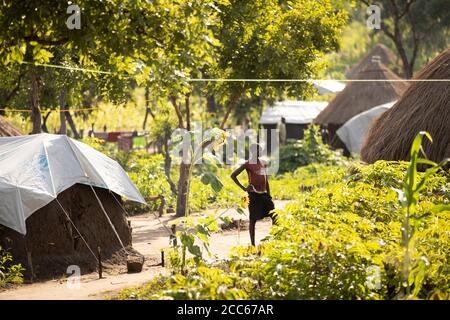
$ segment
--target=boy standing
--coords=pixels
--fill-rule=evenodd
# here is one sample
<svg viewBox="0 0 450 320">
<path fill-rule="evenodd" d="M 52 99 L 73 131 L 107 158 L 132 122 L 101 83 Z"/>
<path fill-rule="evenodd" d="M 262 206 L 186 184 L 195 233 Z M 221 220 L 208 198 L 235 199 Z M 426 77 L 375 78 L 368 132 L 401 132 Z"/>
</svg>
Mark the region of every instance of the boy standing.
<svg viewBox="0 0 450 320">
<path fill-rule="evenodd" d="M 276 223 L 275 218 L 271 212 L 275 208 L 270 193 L 270 189 L 266 169 L 266 165 L 260 158 L 261 148 L 259 144 L 252 144 L 250 147 L 250 158 L 242 165 L 231 174 L 231 177 L 236 184 L 249 195 L 249 207 L 250 223 L 249 228 L 251 243 L 255 247 L 255 229 L 256 221 L 260 220 L 266 217 L 271 217 L 273 223 Z M 243 170 L 247 170 L 248 179 L 249 183 L 247 187 L 241 184 L 237 177 Z"/>
</svg>

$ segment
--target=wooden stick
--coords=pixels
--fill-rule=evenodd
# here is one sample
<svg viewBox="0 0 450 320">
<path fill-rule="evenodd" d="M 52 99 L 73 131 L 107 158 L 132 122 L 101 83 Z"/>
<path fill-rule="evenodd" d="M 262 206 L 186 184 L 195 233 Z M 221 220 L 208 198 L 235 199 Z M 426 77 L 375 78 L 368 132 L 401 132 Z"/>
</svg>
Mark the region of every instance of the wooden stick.
<svg viewBox="0 0 450 320">
<path fill-rule="evenodd" d="M 31 277 L 31 281 L 33 282 L 35 278 L 34 270 L 32 260 L 32 256 L 30 251 L 27 251 L 27 256 L 28 264 L 30 269 Z"/>
<path fill-rule="evenodd" d="M 174 223 L 171 227 L 172 234 L 170 236 L 170 241 L 172 245 L 172 246 L 176 247 L 177 245 L 176 230 L 176 226 Z"/>
<path fill-rule="evenodd" d="M 104 278 L 102 276 L 102 266 L 101 253 L 101 249 L 99 245 L 97 248 L 98 264 L 98 269 L 99 279 L 100 279 Z"/>
<path fill-rule="evenodd" d="M 164 267 L 165 267 L 165 263 L 164 250 L 161 250 L 161 266 Z"/>
</svg>

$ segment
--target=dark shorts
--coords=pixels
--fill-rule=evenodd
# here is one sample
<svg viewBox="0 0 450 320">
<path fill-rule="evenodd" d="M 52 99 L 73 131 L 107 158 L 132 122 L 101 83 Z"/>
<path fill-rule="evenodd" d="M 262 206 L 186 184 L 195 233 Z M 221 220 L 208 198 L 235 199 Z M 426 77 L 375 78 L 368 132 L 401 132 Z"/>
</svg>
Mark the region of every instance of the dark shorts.
<svg viewBox="0 0 450 320">
<path fill-rule="evenodd" d="M 263 219 L 267 217 L 271 217 L 274 221 L 274 217 L 270 212 L 275 209 L 274 204 L 271 197 L 266 193 L 261 194 L 253 192 L 249 192 L 249 201 L 250 199 L 249 205 L 250 221 L 255 221 Z"/>
</svg>

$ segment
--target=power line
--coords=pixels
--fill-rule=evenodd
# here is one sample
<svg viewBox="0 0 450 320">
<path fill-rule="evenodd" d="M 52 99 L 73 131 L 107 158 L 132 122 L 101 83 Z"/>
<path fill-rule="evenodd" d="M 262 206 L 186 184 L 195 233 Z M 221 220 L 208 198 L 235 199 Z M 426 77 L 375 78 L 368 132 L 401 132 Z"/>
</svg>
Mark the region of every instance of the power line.
<svg viewBox="0 0 450 320">
<path fill-rule="evenodd" d="M 77 109 L 41 109 L 39 110 L 43 113 L 51 111 L 64 112 L 78 112 L 96 110 L 100 110 L 97 108 L 81 108 Z M 22 112 L 29 113 L 33 111 L 30 109 L 14 109 L 4 108 L 0 108 L 0 111 L 17 112 Z"/>
<path fill-rule="evenodd" d="M 277 79 L 265 78 L 261 79 L 251 78 L 185 78 L 185 82 L 312 82 L 345 82 L 343 83 L 352 82 L 450 82 L 450 79 L 314 79 L 310 78 L 304 79 Z M 45 67 L 90 73 L 106 74 L 111 75 L 119 75 L 123 77 L 137 77 L 134 75 L 124 74 L 115 72 L 84 68 L 50 64 L 35 63 L 24 61 L 21 64 L 28 64 L 41 67 Z"/>
</svg>

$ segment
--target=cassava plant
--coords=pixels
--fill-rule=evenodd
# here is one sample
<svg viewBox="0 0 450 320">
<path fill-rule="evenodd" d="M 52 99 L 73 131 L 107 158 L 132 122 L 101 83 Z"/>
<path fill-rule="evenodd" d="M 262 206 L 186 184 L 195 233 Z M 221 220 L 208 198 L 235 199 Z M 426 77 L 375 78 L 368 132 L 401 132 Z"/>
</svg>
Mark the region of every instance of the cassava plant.
<svg viewBox="0 0 450 320">
<path fill-rule="evenodd" d="M 201 240 L 206 250 L 209 252 L 208 246 L 210 233 L 218 229 L 217 220 L 223 213 L 216 217 L 213 215 L 195 221 L 189 214 L 190 183 L 195 169 L 199 169 L 196 172 L 201 176 L 201 182 L 205 185 L 210 185 L 213 191 L 217 193 L 223 188 L 223 184 L 217 176 L 215 172 L 220 161 L 216 156 L 206 150 L 210 145 L 215 152 L 226 140 L 226 132 L 220 129 L 215 128 L 210 130 L 204 139 L 197 145 L 193 147 L 191 142 L 184 152 L 188 151 L 187 158 L 189 166 L 186 193 L 186 205 L 183 218 L 179 219 L 175 223 L 181 226 L 181 230 L 177 232 L 176 236 L 180 239 L 181 247 L 179 248 L 175 247 L 172 253 L 172 265 L 180 268 L 181 272 L 185 273 L 187 251 L 193 255 L 195 263 L 198 265 L 202 258 L 202 252 L 199 245 L 195 243 L 196 238 Z M 178 253 L 178 249 L 181 249 L 181 258 Z M 192 133 L 188 132 L 189 136 Z"/>
<path fill-rule="evenodd" d="M 426 265 L 423 259 L 417 259 L 417 261 L 413 261 L 412 256 L 412 252 L 414 249 L 414 235 L 416 227 L 416 223 L 428 214 L 417 215 L 416 211 L 421 192 L 425 189 L 429 179 L 447 164 L 448 158 L 439 163 L 439 164 L 420 156 L 421 152 L 426 158 L 426 155 L 422 147 L 423 138 L 425 137 L 432 143 L 433 141 L 431 136 L 428 132 L 422 131 L 415 138 L 412 145 L 410 153 L 410 160 L 402 186 L 402 190 L 396 190 L 399 195 L 400 204 L 404 209 L 404 213 L 401 230 L 402 232 L 402 240 L 401 244 L 405 251 L 402 266 L 402 273 L 403 281 L 402 286 L 405 290 L 401 294 L 408 298 L 417 296 L 422 286 Z M 433 208 L 433 212 L 449 210 L 450 206 L 446 205 L 438 205 Z M 418 166 L 428 167 L 425 171 L 423 175 L 419 175 Z"/>
</svg>

